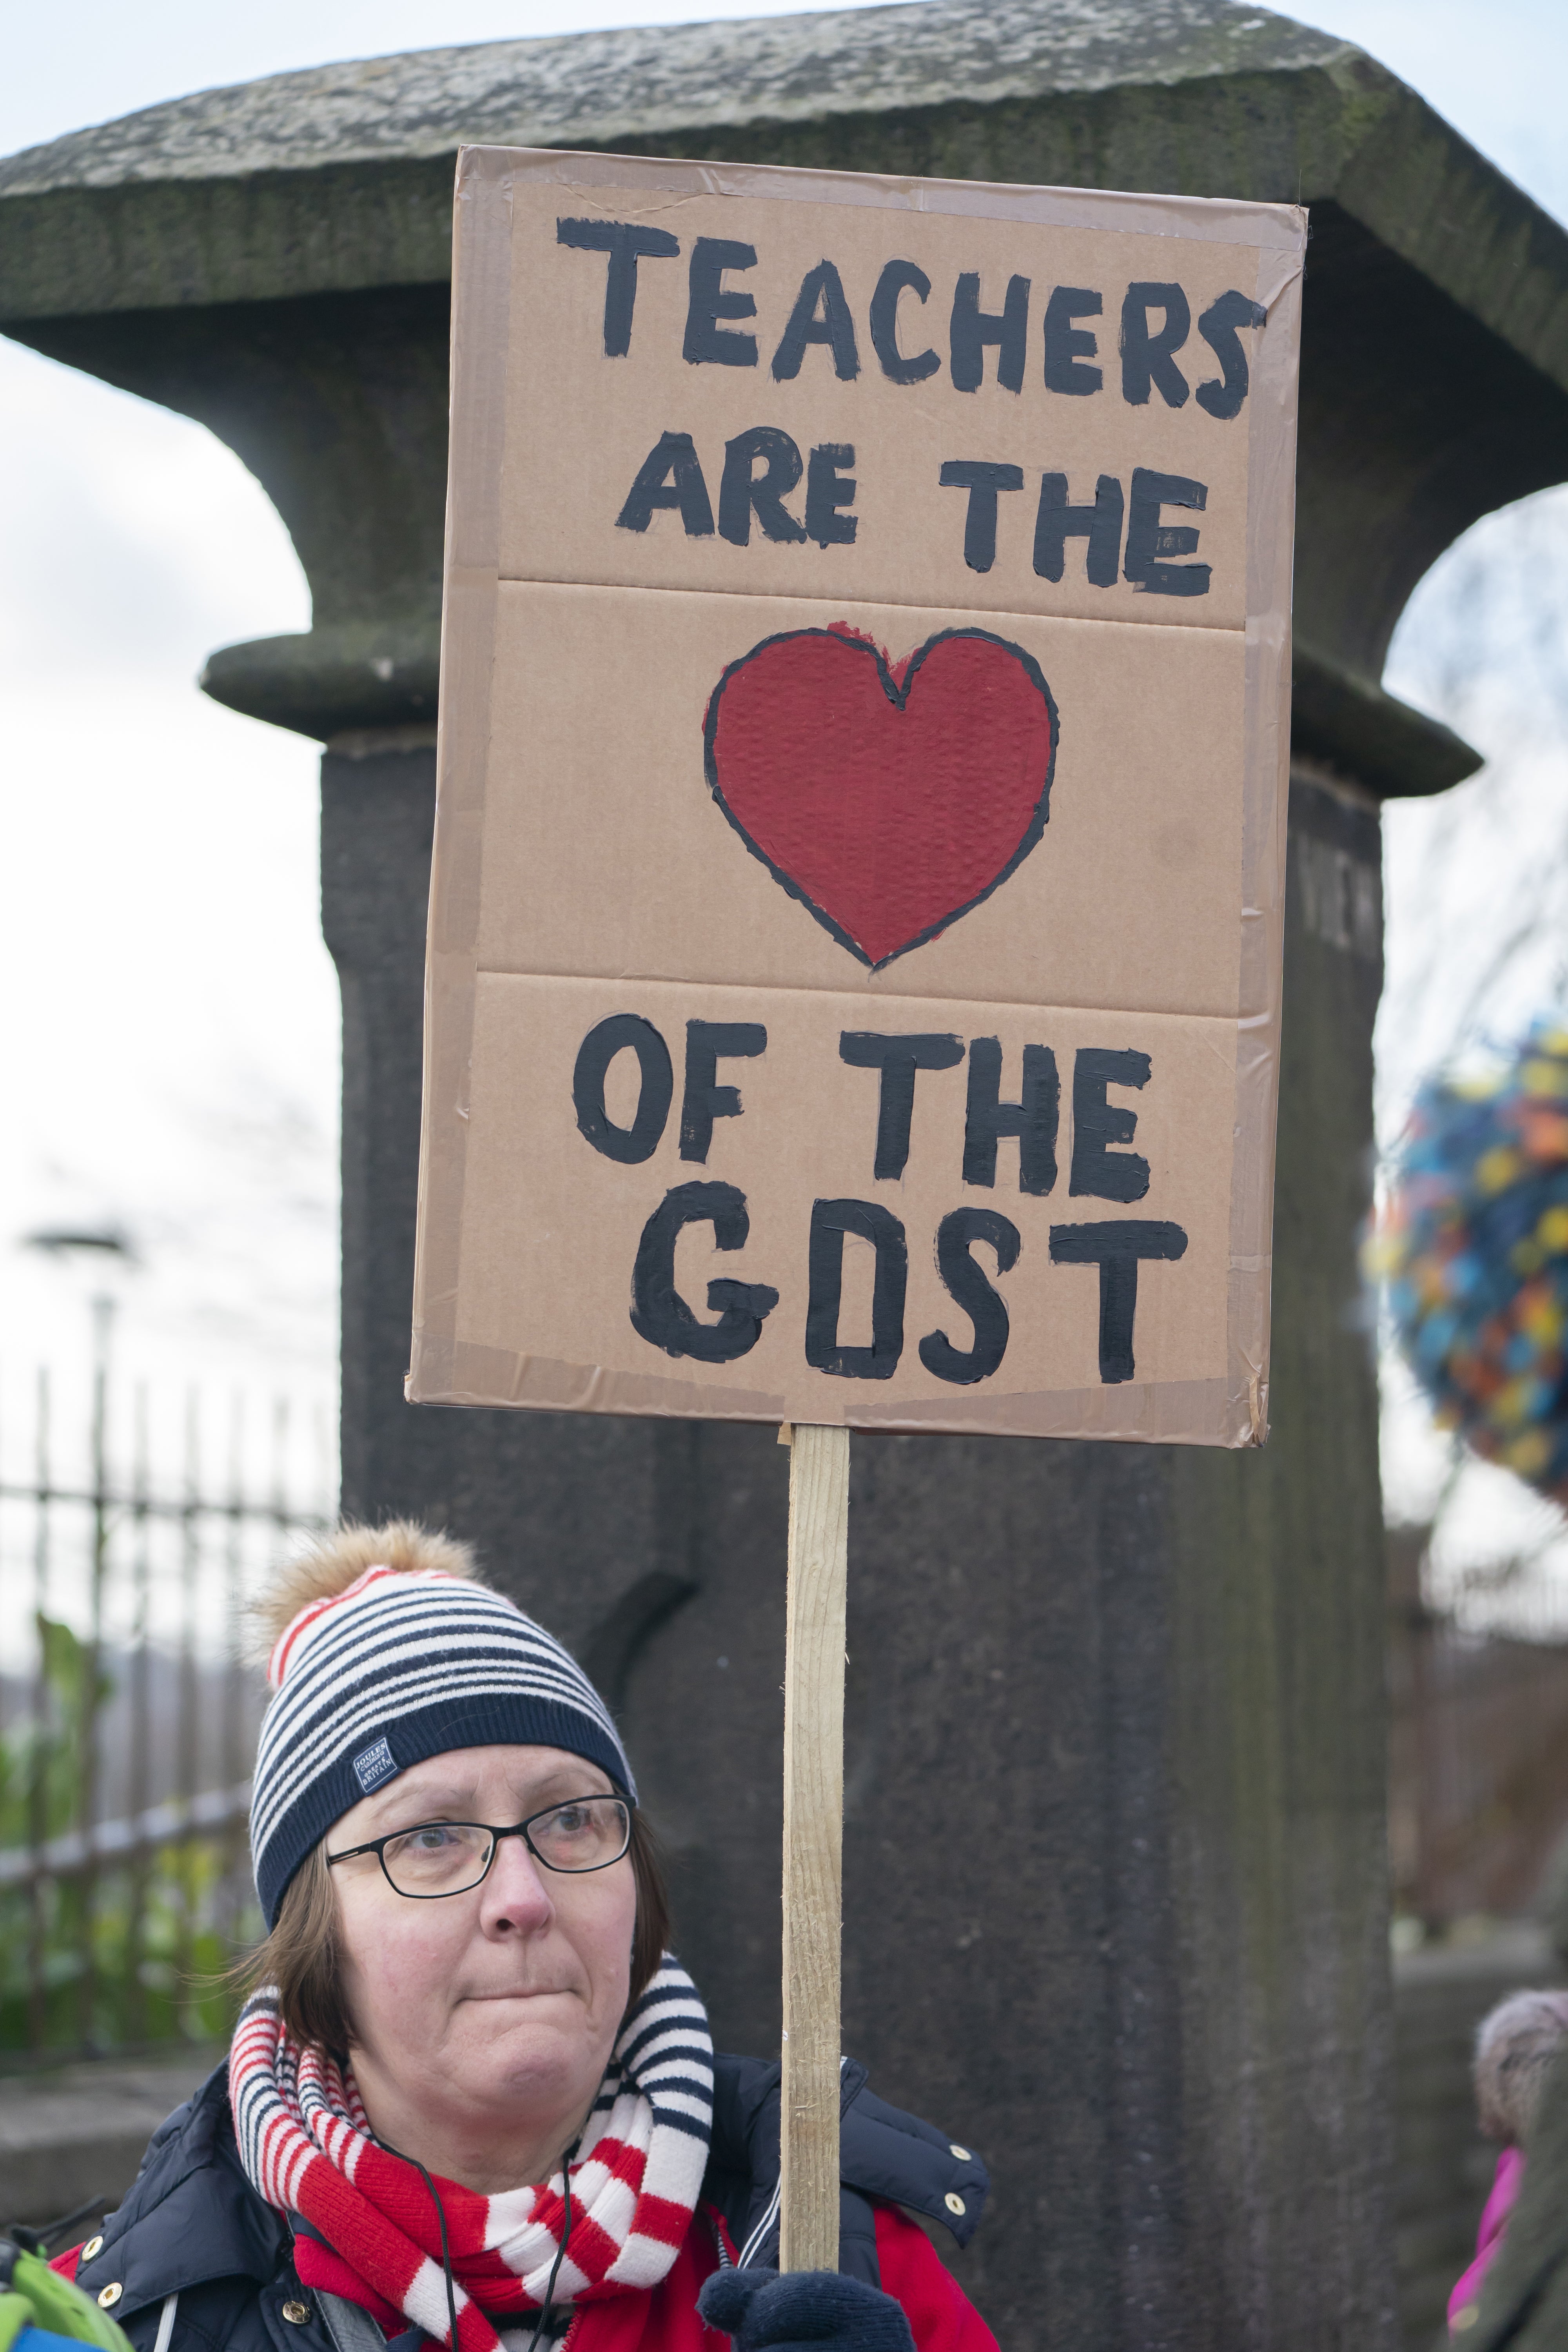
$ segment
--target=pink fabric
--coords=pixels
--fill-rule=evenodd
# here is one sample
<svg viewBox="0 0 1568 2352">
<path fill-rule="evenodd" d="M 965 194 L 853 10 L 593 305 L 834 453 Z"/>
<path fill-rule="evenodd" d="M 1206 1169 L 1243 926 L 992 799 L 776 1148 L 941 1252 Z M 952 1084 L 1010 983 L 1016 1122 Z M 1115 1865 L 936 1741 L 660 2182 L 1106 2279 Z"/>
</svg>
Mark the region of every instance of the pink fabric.
<svg viewBox="0 0 1568 2352">
<path fill-rule="evenodd" d="M 1476 2257 L 1459 2279 L 1449 2298 L 1447 2315 L 1452 2330 L 1461 2311 L 1479 2301 L 1484 2277 L 1501 2247 L 1509 2218 L 1519 2195 L 1524 2169 L 1524 2157 L 1521 2149 L 1510 2146 L 1500 2153 L 1491 2189 L 1479 2227 Z"/>
</svg>

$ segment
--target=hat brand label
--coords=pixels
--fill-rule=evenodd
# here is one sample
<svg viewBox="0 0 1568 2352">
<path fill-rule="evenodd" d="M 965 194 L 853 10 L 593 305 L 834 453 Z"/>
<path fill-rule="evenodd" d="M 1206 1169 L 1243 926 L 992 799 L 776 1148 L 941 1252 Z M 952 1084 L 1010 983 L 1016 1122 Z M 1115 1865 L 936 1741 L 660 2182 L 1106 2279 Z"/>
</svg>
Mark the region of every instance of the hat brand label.
<svg viewBox="0 0 1568 2352">
<path fill-rule="evenodd" d="M 367 1794 L 397 1771 L 386 1738 L 383 1738 L 353 1758 L 353 1768 L 363 1791 Z"/>
</svg>

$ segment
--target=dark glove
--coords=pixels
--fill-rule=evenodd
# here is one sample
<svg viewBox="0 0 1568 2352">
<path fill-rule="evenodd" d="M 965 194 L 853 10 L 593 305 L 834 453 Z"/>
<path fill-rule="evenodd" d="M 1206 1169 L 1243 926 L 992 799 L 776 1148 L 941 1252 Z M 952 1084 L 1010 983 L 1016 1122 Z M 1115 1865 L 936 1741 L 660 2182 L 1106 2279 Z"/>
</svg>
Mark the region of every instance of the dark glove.
<svg viewBox="0 0 1568 2352">
<path fill-rule="evenodd" d="M 764 2269 L 721 2269 L 708 2279 L 699 2295 L 698 2309 L 705 2323 L 732 2337 L 736 2352 L 790 2352 L 790 2347 L 829 2347 L 829 2352 L 914 2352 L 913 2337 L 903 2308 L 894 2298 L 854 2278 L 825 2270 L 780 2274 Z"/>
</svg>

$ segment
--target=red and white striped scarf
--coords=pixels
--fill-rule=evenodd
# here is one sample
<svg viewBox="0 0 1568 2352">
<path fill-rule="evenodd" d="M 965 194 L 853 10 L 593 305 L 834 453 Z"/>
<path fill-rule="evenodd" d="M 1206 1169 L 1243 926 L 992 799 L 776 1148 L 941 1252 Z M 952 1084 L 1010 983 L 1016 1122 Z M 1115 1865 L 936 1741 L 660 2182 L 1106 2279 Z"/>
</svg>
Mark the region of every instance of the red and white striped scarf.
<svg viewBox="0 0 1568 2352">
<path fill-rule="evenodd" d="M 232 2043 L 228 2085 L 239 2150 L 249 2182 L 268 2204 L 304 2221 L 296 2256 L 305 2284 L 339 2288 L 390 2321 L 399 2313 L 438 2344 L 449 2344 L 450 2332 L 438 2218 L 418 2170 L 374 2141 L 351 2071 L 294 2042 L 282 2024 L 275 1989 L 263 1989 L 244 2006 Z M 670 2268 L 689 2228 L 707 2160 L 712 2117 L 712 2051 L 706 2014 L 691 1980 L 669 1956 L 626 2020 L 571 2169 L 571 2232 L 553 2293 L 554 2311 L 658 2284 Z M 446 2219 L 458 2315 L 458 2352 L 500 2352 L 503 2335 L 542 2305 L 561 2240 L 564 2180 L 559 2171 L 546 2184 L 486 2196 L 434 2175 Z M 320 2278 L 304 2278 L 313 2255 L 325 2266 Z"/>
</svg>

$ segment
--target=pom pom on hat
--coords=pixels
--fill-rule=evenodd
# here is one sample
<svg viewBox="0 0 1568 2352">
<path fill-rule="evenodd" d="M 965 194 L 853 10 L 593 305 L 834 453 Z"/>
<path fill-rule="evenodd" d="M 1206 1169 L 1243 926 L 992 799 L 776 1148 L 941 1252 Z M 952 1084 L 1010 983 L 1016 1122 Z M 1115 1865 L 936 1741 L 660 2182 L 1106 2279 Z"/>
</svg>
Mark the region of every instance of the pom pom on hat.
<svg viewBox="0 0 1568 2352">
<path fill-rule="evenodd" d="M 1366 1251 L 1368 1272 L 1385 1282 L 1399 1339 L 1442 1427 L 1458 1432 L 1481 1456 L 1506 1466 L 1560 1501 L 1568 1502 L 1568 1392 L 1564 1378 L 1564 1336 L 1568 1327 L 1568 1027 L 1539 1022 L 1502 1068 L 1476 1082 L 1440 1080 L 1423 1087 L 1414 1108 L 1388 1209 Z"/>
</svg>

